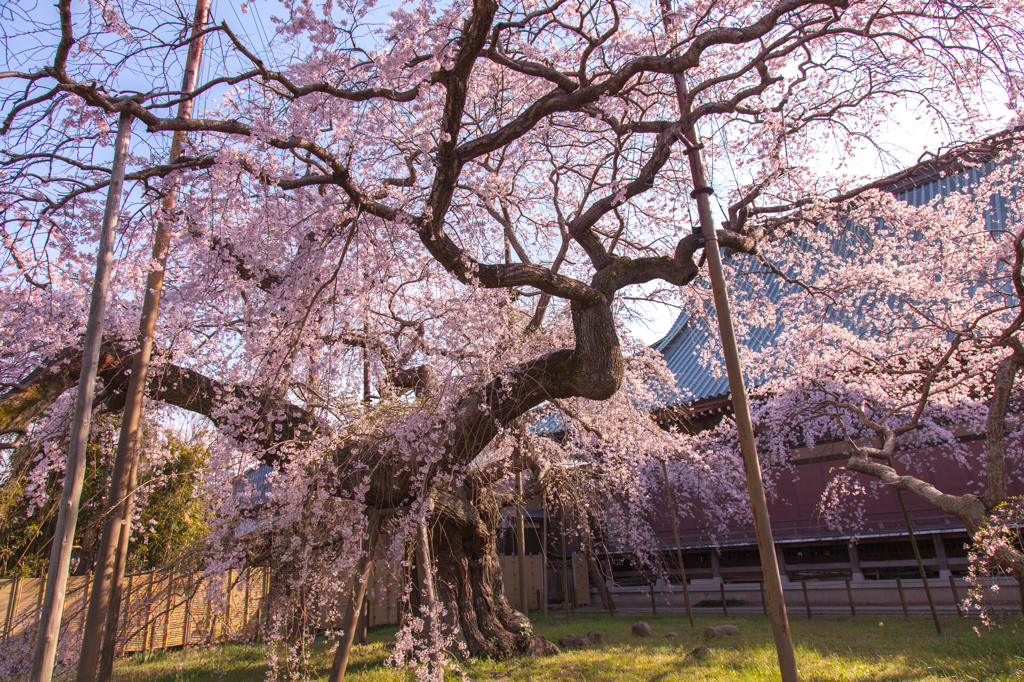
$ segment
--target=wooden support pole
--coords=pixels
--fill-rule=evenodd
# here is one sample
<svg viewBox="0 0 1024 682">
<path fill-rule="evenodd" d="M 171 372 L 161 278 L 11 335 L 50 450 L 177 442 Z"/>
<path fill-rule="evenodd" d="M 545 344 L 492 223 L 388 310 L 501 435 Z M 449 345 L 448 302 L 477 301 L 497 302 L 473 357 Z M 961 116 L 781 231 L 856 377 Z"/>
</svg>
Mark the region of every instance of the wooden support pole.
<svg viewBox="0 0 1024 682">
<path fill-rule="evenodd" d="M 856 610 L 850 580 L 847 579 L 845 582 L 851 614 L 854 618 L 856 615 Z"/>
<path fill-rule="evenodd" d="M 649 591 L 652 611 L 652 615 L 656 616 L 657 614 L 656 602 L 655 595 L 654 584 L 650 582 L 649 587 Z"/>
<path fill-rule="evenodd" d="M 129 633 L 131 607 L 134 585 L 134 574 L 128 575 L 128 586 L 126 594 L 125 607 L 125 615 L 122 628 L 121 640 L 124 642 Z"/>
<path fill-rule="evenodd" d="M 805 602 L 806 616 L 808 620 L 812 619 L 811 607 L 807 585 L 807 580 L 802 580 L 801 582 L 804 600 Z"/>
<path fill-rule="evenodd" d="M 728 618 L 728 613 L 726 597 L 725 593 L 724 582 L 719 583 L 721 604 L 722 605 L 723 615 Z"/>
<path fill-rule="evenodd" d="M 680 578 L 684 596 L 684 604 L 691 628 L 695 627 L 686 573 L 681 550 L 680 537 L 678 531 L 678 524 L 674 499 L 674 495 L 668 476 L 666 463 L 663 459 L 661 462 L 669 506 L 669 513 L 671 518 L 675 544 L 677 562 L 680 573 Z"/>
<path fill-rule="evenodd" d="M 542 607 L 545 626 L 548 626 L 548 598 L 549 590 L 547 582 L 547 570 L 548 566 L 547 555 L 547 541 L 548 519 L 546 500 L 546 492 L 542 494 L 542 539 L 541 543 L 542 565 L 541 570 L 542 598 Z"/>
<path fill-rule="evenodd" d="M 87 607 L 92 577 L 92 573 L 91 571 L 86 574 L 83 591 L 82 614 L 81 613 L 80 627 L 84 628 Z"/>
<path fill-rule="evenodd" d="M 243 620 L 241 629 L 244 633 L 247 628 L 249 620 L 250 602 L 250 596 L 251 566 L 247 566 L 245 570 L 245 580 L 244 603 Z"/>
<path fill-rule="evenodd" d="M 127 562 L 127 556 L 130 538 L 130 524 L 133 513 L 134 493 L 136 488 L 140 458 L 134 457 L 128 483 L 128 498 L 123 506 L 121 518 L 121 529 L 119 536 L 105 621 L 103 639 L 101 645 L 99 668 L 97 682 L 110 682 L 116 653 L 118 624 L 121 611 L 122 591 Z"/>
<path fill-rule="evenodd" d="M 142 651 L 148 651 L 151 642 L 150 637 L 150 631 L 152 612 L 152 600 L 153 574 L 149 572 L 148 577 L 147 588 L 145 600 L 145 605 L 146 613 L 143 631 L 143 638 Z"/>
<path fill-rule="evenodd" d="M 763 615 L 768 615 L 768 610 L 765 595 L 764 581 L 759 581 L 760 592 Z"/>
<path fill-rule="evenodd" d="M 564 508 L 561 512 L 561 541 L 563 576 L 564 597 L 565 607 L 566 622 L 570 623 L 570 605 L 569 582 L 569 573 L 570 567 L 567 559 L 565 517 Z"/>
<path fill-rule="evenodd" d="M 360 612 L 369 582 L 369 576 L 379 535 L 380 517 L 378 510 L 371 508 L 368 512 L 368 535 L 365 548 L 366 554 L 359 559 L 356 570 L 356 583 L 353 595 L 349 601 L 343 625 L 343 635 L 336 650 L 329 677 L 329 682 L 343 682 L 348 661 L 354 639 L 358 616 Z M 421 527 L 424 533 L 425 528 Z"/>
<path fill-rule="evenodd" d="M 185 616 L 183 626 L 183 646 L 188 646 L 191 644 L 192 606 L 192 601 L 197 590 L 195 583 L 195 578 L 194 574 L 190 573 L 189 581 L 188 592 L 185 604 Z"/>
<path fill-rule="evenodd" d="M 719 246 L 709 196 L 713 191 L 706 181 L 696 130 L 689 124 L 683 131 L 683 140 L 687 148 L 693 185 L 691 195 L 697 202 L 701 233 L 704 238 L 704 254 L 707 258 L 735 419 L 738 433 L 767 594 L 782 682 L 797 682 L 799 678 L 783 592 L 759 461 L 729 302 Z M 691 102 L 683 72 L 673 74 L 680 120 L 689 121 L 691 117 Z M 671 0 L 660 0 L 666 32 L 673 37 Z"/>
<path fill-rule="evenodd" d="M 173 602 L 174 569 L 172 566 L 169 570 L 167 592 L 166 609 L 164 623 L 164 632 L 162 648 L 168 649 L 168 637 L 170 626 Z"/>
<path fill-rule="evenodd" d="M 111 275 L 116 228 L 121 208 L 121 200 L 131 129 L 132 116 L 121 112 L 118 122 L 118 129 L 97 257 L 96 270 L 85 334 L 83 353 L 60 505 L 52 543 L 37 636 L 29 680 L 33 682 L 47 682 L 51 681 L 63 613 L 69 569 L 86 469 L 87 447 L 108 292 Z"/>
<path fill-rule="evenodd" d="M 233 580 L 233 569 L 229 568 L 226 575 L 226 603 L 224 623 L 224 632 L 226 637 L 230 637 L 232 626 L 232 602 Z"/>
<path fill-rule="evenodd" d="M 116 618 L 117 612 L 108 614 L 112 583 L 115 579 L 115 555 L 120 542 L 120 535 L 130 531 L 130 516 L 124 517 L 124 507 L 130 506 L 134 491 L 130 489 L 130 476 L 138 450 L 142 410 L 170 241 L 172 216 L 176 205 L 177 186 L 173 175 L 164 190 L 160 219 L 157 223 L 151 258 L 156 267 L 148 273 L 140 319 L 139 350 L 134 357 L 125 402 L 114 467 L 107 493 L 108 516 L 105 521 L 97 550 L 93 591 L 91 596 L 76 674 L 76 682 L 92 682 L 96 679 L 104 624 L 109 615 Z M 182 93 L 191 93 L 196 86 L 209 8 L 210 0 L 197 0 L 182 83 Z M 185 131 L 177 131 L 172 135 L 170 159 L 173 163 L 181 154 L 186 135 Z M 193 100 L 184 96 L 178 106 L 177 117 L 186 119 L 191 118 Z M 109 631 L 116 631 L 116 623 Z"/>
<path fill-rule="evenodd" d="M 526 568 L 525 541 L 525 527 L 523 509 L 523 484 L 522 471 L 516 473 L 516 487 L 518 499 L 516 507 L 516 526 L 518 565 L 519 578 L 518 583 L 521 611 L 528 619 L 528 596 Z"/>
<path fill-rule="evenodd" d="M 897 587 L 901 603 L 904 616 L 905 619 L 909 619 L 909 615 L 907 603 L 903 588 L 901 579 L 898 576 L 896 579 Z"/>
<path fill-rule="evenodd" d="M 949 574 L 949 582 L 953 597 L 954 603 L 957 609 L 959 617 L 965 617 L 959 598 L 954 576 Z"/>
<path fill-rule="evenodd" d="M 12 582 L 10 599 L 8 605 L 3 634 L 3 641 L 5 645 L 8 641 L 10 636 L 12 624 L 16 611 L 17 602 L 19 597 L 20 577 L 15 577 Z"/>
<path fill-rule="evenodd" d="M 941 635 L 942 631 L 935 603 L 930 588 L 927 575 L 915 536 L 912 521 L 905 504 L 900 490 L 896 489 L 897 495 L 905 522 L 920 576 L 933 619 L 937 634 Z"/>
</svg>

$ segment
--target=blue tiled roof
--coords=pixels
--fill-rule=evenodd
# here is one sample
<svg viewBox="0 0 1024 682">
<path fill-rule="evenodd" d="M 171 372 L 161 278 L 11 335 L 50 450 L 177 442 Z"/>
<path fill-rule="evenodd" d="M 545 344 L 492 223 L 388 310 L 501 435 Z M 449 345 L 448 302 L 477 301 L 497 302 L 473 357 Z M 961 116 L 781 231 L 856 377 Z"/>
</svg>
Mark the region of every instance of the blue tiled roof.
<svg viewBox="0 0 1024 682">
<path fill-rule="evenodd" d="M 730 392 L 722 355 L 714 307 L 710 304 L 707 316 L 691 316 L 684 312 L 680 314 L 665 337 L 653 344 L 652 348 L 661 352 L 669 368 L 676 377 L 678 386 L 687 404 L 728 396 Z M 938 196 L 948 196 L 974 185 L 995 166 L 991 163 L 942 177 L 924 178 L 916 182 L 908 181 L 893 188 L 896 197 L 914 206 L 923 206 Z M 730 301 L 756 295 L 775 302 L 790 291 L 790 285 L 771 273 L 749 273 L 728 283 Z M 752 330 L 749 336 L 738 340 L 742 347 L 756 352 L 770 346 L 784 329 L 784 325 L 779 324 L 773 329 Z M 1008 219 L 1007 201 L 1001 196 L 991 199 L 988 214 L 988 229 L 1006 226 Z M 849 230 L 838 239 L 835 247 L 842 251 L 850 248 L 856 237 L 871 238 L 865 230 Z M 743 375 L 747 386 L 756 385 L 768 378 L 764 371 L 754 376 L 748 367 Z M 710 362 L 701 358 L 701 349 L 712 349 Z M 723 260 L 729 256 L 723 252 Z"/>
</svg>

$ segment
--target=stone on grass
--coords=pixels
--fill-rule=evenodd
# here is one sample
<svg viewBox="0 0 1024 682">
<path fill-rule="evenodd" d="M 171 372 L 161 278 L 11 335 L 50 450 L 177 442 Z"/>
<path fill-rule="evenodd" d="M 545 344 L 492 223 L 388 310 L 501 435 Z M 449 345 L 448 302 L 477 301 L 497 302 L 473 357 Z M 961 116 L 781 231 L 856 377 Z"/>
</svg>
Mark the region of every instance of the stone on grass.
<svg viewBox="0 0 1024 682">
<path fill-rule="evenodd" d="M 649 637 L 654 635 L 653 631 L 650 625 L 646 622 L 642 621 L 638 621 L 632 625 L 631 630 L 633 635 L 639 637 Z"/>
<path fill-rule="evenodd" d="M 698 646 L 692 650 L 684 657 L 684 661 L 703 659 L 711 653 L 711 649 L 703 646 Z"/>
<path fill-rule="evenodd" d="M 592 645 L 601 643 L 602 639 L 601 633 L 597 631 L 590 631 L 583 634 L 572 634 L 561 637 L 558 641 L 559 646 L 565 649 L 580 649 Z"/>
<path fill-rule="evenodd" d="M 713 638 L 723 636 L 739 635 L 739 629 L 736 625 L 726 624 L 728 625 L 716 626 L 709 626 L 705 629 L 703 634 L 705 638 Z"/>
<path fill-rule="evenodd" d="M 677 638 L 680 636 L 676 633 L 674 632 L 668 632 L 664 634 L 663 633 L 662 638 Z"/>
<path fill-rule="evenodd" d="M 529 635 L 526 639 L 521 651 L 524 656 L 536 659 L 544 656 L 557 655 L 561 653 L 557 646 L 542 636 L 534 635 Z"/>
</svg>

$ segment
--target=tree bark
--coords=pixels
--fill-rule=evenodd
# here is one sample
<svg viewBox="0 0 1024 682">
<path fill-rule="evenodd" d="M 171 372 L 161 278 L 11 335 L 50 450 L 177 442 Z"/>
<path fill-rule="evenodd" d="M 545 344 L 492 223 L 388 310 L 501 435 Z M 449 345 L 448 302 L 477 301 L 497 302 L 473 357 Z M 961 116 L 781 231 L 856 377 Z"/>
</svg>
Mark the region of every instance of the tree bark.
<svg viewBox="0 0 1024 682">
<path fill-rule="evenodd" d="M 530 622 L 523 614 L 511 608 L 505 598 L 496 540 L 500 509 L 490 490 L 470 482 L 457 489 L 433 490 L 431 495 L 434 500 L 435 520 L 431 527 L 431 540 L 437 572 L 436 591 L 445 608 L 444 627 L 458 627 L 469 656 L 500 658 L 512 655 L 539 656 L 559 653 L 557 647 L 543 637 L 532 634 Z"/>
</svg>

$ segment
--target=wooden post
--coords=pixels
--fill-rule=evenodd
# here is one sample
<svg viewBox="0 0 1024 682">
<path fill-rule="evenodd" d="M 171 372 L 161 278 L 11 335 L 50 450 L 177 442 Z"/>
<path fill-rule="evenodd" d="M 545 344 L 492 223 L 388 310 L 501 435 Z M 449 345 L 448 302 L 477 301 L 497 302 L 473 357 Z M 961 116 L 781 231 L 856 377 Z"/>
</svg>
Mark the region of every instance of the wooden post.
<svg viewBox="0 0 1024 682">
<path fill-rule="evenodd" d="M 927 574 L 923 566 L 923 562 L 913 530 L 913 525 L 910 516 L 903 500 L 901 491 L 896 489 L 897 495 L 905 522 L 913 551 L 917 564 L 919 573 L 933 619 L 937 634 L 941 635 L 942 631 L 935 604 L 928 581 Z"/>
<path fill-rule="evenodd" d="M 668 478 L 666 462 L 663 459 L 661 462 L 669 506 L 669 512 L 671 517 L 676 550 L 676 555 L 684 597 L 684 604 L 691 628 L 695 627 L 694 619 L 692 610 L 687 578 L 681 550 L 681 546 L 676 515 L 676 507 L 674 501 L 674 495 Z"/>
<path fill-rule="evenodd" d="M 957 609 L 959 617 L 965 617 L 959 598 L 954 576 L 949 574 L 949 580 L 950 586 L 953 596 L 954 603 Z"/>
<path fill-rule="evenodd" d="M 146 613 L 143 634 L 143 640 L 142 651 L 149 651 L 150 637 L 150 630 L 152 614 L 152 599 L 153 577 L 153 573 L 149 572 L 148 577 L 145 609 L 146 607 Z"/>
<path fill-rule="evenodd" d="M 810 603 L 806 580 L 801 580 L 802 589 L 805 603 L 806 615 L 808 620 L 812 619 L 811 605 Z"/>
<path fill-rule="evenodd" d="M 148 273 L 139 326 L 139 349 L 133 359 L 125 400 L 114 467 L 108 487 L 108 516 L 104 523 L 96 555 L 94 584 L 86 621 L 76 675 L 77 682 L 93 682 L 96 678 L 103 632 L 116 632 L 116 623 L 105 629 L 113 582 L 116 578 L 115 564 L 121 535 L 130 531 L 131 514 L 124 515 L 124 511 L 132 506 L 134 494 L 130 479 L 135 463 L 141 431 L 141 416 L 170 241 L 172 218 L 176 208 L 177 180 L 173 174 L 164 187 L 164 197 L 161 203 L 161 218 L 157 221 L 150 261 L 156 266 Z M 186 95 L 179 102 L 176 115 L 180 119 L 191 119 L 193 100 L 187 94 L 195 91 L 204 39 L 210 0 L 197 0 L 191 29 L 190 42 L 184 68 L 181 92 Z M 180 157 L 187 132 L 180 130 L 173 133 L 169 157 L 172 163 Z"/>
<path fill-rule="evenodd" d="M 765 594 L 764 581 L 759 581 L 760 592 L 763 615 L 768 615 L 768 611 L 766 602 L 765 598 Z"/>
<path fill-rule="evenodd" d="M 185 617 L 183 625 L 183 646 L 187 647 L 191 644 L 192 606 L 192 601 L 197 590 L 195 583 L 195 574 L 190 572 L 188 588 L 185 605 Z"/>
<path fill-rule="evenodd" d="M 83 600 L 82 614 L 80 627 L 84 627 L 89 594 L 91 585 L 92 573 L 91 571 L 87 574 L 84 587 Z"/>
<path fill-rule="evenodd" d="M 520 604 L 523 613 L 528 619 L 528 592 L 526 580 L 525 535 L 525 525 L 522 507 L 525 502 L 523 498 L 523 488 L 522 471 L 516 473 L 516 481 L 518 500 L 516 507 L 516 524 L 519 583 Z"/>
<path fill-rule="evenodd" d="M 249 621 L 250 601 L 250 596 L 251 592 L 250 588 L 251 572 L 251 566 L 246 566 L 245 571 L 245 584 L 244 597 L 243 620 L 240 630 L 245 633 Z"/>
<path fill-rule="evenodd" d="M 701 235 L 704 239 L 704 255 L 707 259 L 730 390 L 731 400 L 740 443 L 755 529 L 766 586 L 775 643 L 782 682 L 795 682 L 799 680 L 779 569 L 774 549 L 774 543 L 745 385 L 731 313 L 714 218 L 709 199 L 713 191 L 706 181 L 697 133 L 692 124 L 681 131 L 689 160 L 693 185 L 691 196 L 697 204 Z M 687 123 L 691 115 L 691 104 L 684 73 L 680 71 L 673 74 L 680 120 Z M 670 0 L 659 0 L 667 35 L 674 41 L 673 12 Z"/>
<path fill-rule="evenodd" d="M 11 595 L 6 616 L 3 634 L 3 640 L 5 644 L 9 641 L 10 633 L 12 624 L 16 611 L 17 602 L 19 597 L 20 577 L 16 577 L 13 579 Z"/>
<path fill-rule="evenodd" d="M 115 234 L 121 207 L 122 192 L 131 130 L 132 115 L 122 112 L 118 120 L 118 129 L 96 263 L 96 270 L 87 323 L 66 467 L 57 521 L 52 541 L 38 630 L 29 679 L 33 682 L 49 682 L 52 675 L 63 612 L 68 575 L 85 474 L 89 433 L 108 292 L 111 275 Z"/>
<path fill-rule="evenodd" d="M 227 572 L 226 579 L 227 584 L 226 589 L 227 593 L 226 598 L 226 606 L 224 624 L 224 631 L 225 637 L 230 637 L 231 630 L 232 626 L 231 617 L 233 578 L 233 569 L 229 568 Z"/>
<path fill-rule="evenodd" d="M 724 586 L 724 582 L 719 583 L 720 591 L 720 596 L 723 613 L 724 617 L 728 617 L 728 612 L 725 591 Z"/>
<path fill-rule="evenodd" d="M 133 457 L 128 482 L 128 498 L 122 506 L 122 530 L 119 534 L 118 542 L 114 558 L 114 565 L 104 624 L 104 630 L 100 654 L 99 669 L 97 678 L 98 682 L 110 682 L 113 672 L 114 659 L 116 655 L 118 622 L 121 612 L 122 591 L 127 563 L 127 556 L 130 537 L 130 525 L 133 513 L 134 499 L 134 492 L 137 486 L 140 457 Z M 88 612 L 85 613 L 83 628 L 88 621 Z"/>
<path fill-rule="evenodd" d="M 896 580 L 898 590 L 905 619 L 909 619 L 909 615 L 907 603 L 903 589 L 901 578 L 897 577 Z"/>
<path fill-rule="evenodd" d="M 368 599 L 364 599 L 357 627 L 358 633 L 358 640 L 361 645 L 367 644 L 369 613 L 369 606 L 373 599 L 372 597 Z"/>
<path fill-rule="evenodd" d="M 536 591 L 536 595 L 538 607 L 538 611 L 540 609 L 541 599 L 541 591 L 542 590 L 538 589 Z"/>
<path fill-rule="evenodd" d="M 370 569 L 372 565 L 379 536 L 380 514 L 378 510 L 371 508 L 368 512 L 368 532 L 365 549 L 366 554 L 360 558 L 356 568 L 356 584 L 354 593 L 350 599 L 343 625 L 343 636 L 336 649 L 328 682 L 343 682 L 354 639 L 358 616 L 368 586 Z M 421 533 L 426 534 L 426 528 L 421 525 Z"/>
<path fill-rule="evenodd" d="M 546 491 L 542 495 L 542 530 L 541 553 L 542 558 L 541 575 L 541 590 L 543 597 L 541 604 L 545 625 L 548 626 L 548 597 L 549 591 L 547 583 L 547 536 L 548 520 L 546 500 Z"/>
<path fill-rule="evenodd" d="M 656 602 L 654 588 L 654 584 L 650 582 L 649 586 L 650 600 L 651 601 L 652 615 L 657 616 Z"/>
<path fill-rule="evenodd" d="M 124 604 L 125 616 L 123 621 L 121 641 L 126 643 L 126 637 L 128 636 L 130 623 L 132 594 L 134 586 L 134 574 L 130 574 L 128 577 L 128 588 L 126 593 L 125 606 Z"/>
<path fill-rule="evenodd" d="M 40 585 L 38 593 L 37 601 L 35 609 L 40 615 L 40 623 L 42 618 L 42 614 L 41 610 L 44 600 L 45 581 L 40 581 Z"/>
<path fill-rule="evenodd" d="M 561 540 L 563 575 L 564 595 L 566 622 L 570 623 L 570 605 L 569 582 L 569 566 L 567 558 L 564 508 L 561 512 L 560 526 L 561 528 Z"/>
<path fill-rule="evenodd" d="M 173 606 L 173 592 L 174 570 L 173 565 L 169 570 L 168 580 L 167 597 L 163 644 L 162 648 L 167 649 L 168 647 L 168 637 L 171 620 L 171 614 Z"/>
<path fill-rule="evenodd" d="M 856 617 L 856 612 L 850 579 L 845 581 L 846 586 L 846 590 L 848 595 L 848 599 L 851 612 L 851 616 Z"/>
</svg>

